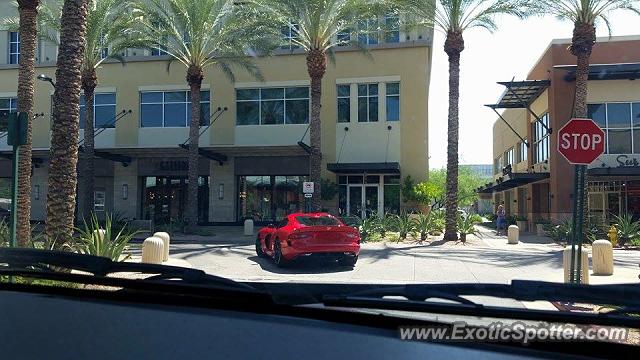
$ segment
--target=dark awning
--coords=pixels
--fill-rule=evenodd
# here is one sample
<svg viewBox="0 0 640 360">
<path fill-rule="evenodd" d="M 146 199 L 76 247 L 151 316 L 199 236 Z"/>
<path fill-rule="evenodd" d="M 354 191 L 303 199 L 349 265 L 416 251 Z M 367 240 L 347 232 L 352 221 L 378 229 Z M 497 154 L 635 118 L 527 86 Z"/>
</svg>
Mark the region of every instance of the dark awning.
<svg viewBox="0 0 640 360">
<path fill-rule="evenodd" d="M 598 64 L 590 65 L 589 76 L 589 80 L 605 80 L 634 79 L 640 79 L 640 63 L 620 63 L 618 64 Z M 574 81 L 576 78 L 577 65 L 558 65 L 553 68 L 567 71 L 565 78 L 566 81 Z"/>
<path fill-rule="evenodd" d="M 637 167 L 614 167 L 616 168 L 608 167 L 602 168 L 596 168 L 588 169 L 588 176 L 636 176 L 640 175 L 640 169 Z"/>
<path fill-rule="evenodd" d="M 510 174 L 498 179 L 495 184 L 493 182 L 487 186 L 478 189 L 478 193 L 483 193 L 487 194 L 504 191 L 546 179 L 550 177 L 550 173 L 512 173 Z"/>
<path fill-rule="evenodd" d="M 498 84 L 503 85 L 507 88 L 497 104 L 487 105 L 485 106 L 495 109 L 525 109 L 547 89 L 550 85 L 550 80 L 529 80 L 527 81 L 498 82 Z"/>
<path fill-rule="evenodd" d="M 395 162 L 391 162 L 389 163 L 337 163 L 327 164 L 327 170 L 328 170 L 337 174 L 361 174 L 365 173 L 388 174 L 400 174 L 400 167 L 399 163 Z"/>
</svg>

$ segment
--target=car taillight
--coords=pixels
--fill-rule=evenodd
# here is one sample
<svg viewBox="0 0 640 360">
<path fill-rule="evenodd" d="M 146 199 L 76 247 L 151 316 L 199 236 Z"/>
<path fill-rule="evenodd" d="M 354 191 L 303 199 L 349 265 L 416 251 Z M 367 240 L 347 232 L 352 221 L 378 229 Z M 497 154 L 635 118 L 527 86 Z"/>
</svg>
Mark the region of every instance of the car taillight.
<svg viewBox="0 0 640 360">
<path fill-rule="evenodd" d="M 312 235 L 307 233 L 294 233 L 290 235 L 289 234 L 289 239 L 292 240 L 301 240 L 311 238 Z"/>
<path fill-rule="evenodd" d="M 345 236 L 350 239 L 355 239 L 359 238 L 359 235 L 355 233 L 346 233 Z"/>
</svg>

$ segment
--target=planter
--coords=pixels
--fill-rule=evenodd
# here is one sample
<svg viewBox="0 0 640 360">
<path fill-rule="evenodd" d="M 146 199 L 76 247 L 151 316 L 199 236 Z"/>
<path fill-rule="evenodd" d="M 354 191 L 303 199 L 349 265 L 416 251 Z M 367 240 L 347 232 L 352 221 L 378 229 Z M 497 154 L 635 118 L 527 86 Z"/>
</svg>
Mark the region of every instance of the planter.
<svg viewBox="0 0 640 360">
<path fill-rule="evenodd" d="M 536 224 L 536 234 L 539 236 L 546 236 L 546 231 L 544 229 L 545 225 L 543 224 Z"/>
<path fill-rule="evenodd" d="M 518 226 L 520 232 L 527 232 L 527 221 L 525 220 L 521 221 L 516 221 L 516 225 Z"/>
</svg>

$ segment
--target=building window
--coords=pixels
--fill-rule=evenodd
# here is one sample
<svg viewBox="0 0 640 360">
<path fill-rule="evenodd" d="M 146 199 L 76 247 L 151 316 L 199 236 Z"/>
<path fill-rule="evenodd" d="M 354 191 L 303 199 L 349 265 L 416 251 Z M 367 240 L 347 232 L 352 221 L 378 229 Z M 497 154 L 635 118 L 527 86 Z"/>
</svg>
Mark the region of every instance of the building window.
<svg viewBox="0 0 640 360">
<path fill-rule="evenodd" d="M 393 83 L 386 83 L 386 117 L 387 121 L 400 121 L 400 85 L 397 81 Z"/>
<path fill-rule="evenodd" d="M 192 116 L 191 111 L 190 91 L 150 91 L 150 92 L 140 92 L 140 109 L 141 127 L 189 127 Z M 210 110 L 210 91 L 201 91 L 201 115 L 200 126 L 206 126 L 209 124 Z"/>
<path fill-rule="evenodd" d="M 283 26 L 281 30 L 283 42 L 282 49 L 286 49 L 293 50 L 299 48 L 299 46 L 296 42 L 298 37 L 298 33 L 300 26 L 294 23 L 290 23 L 286 26 Z"/>
<path fill-rule="evenodd" d="M 105 211 L 106 201 L 106 194 L 104 190 L 97 190 L 95 191 L 94 192 L 94 211 L 99 212 L 103 212 Z"/>
<path fill-rule="evenodd" d="M 602 128 L 606 135 L 606 153 L 611 154 L 621 154 L 640 153 L 640 102 L 632 103 L 624 102 L 626 103 L 616 103 L 592 104 L 588 105 L 588 116 L 592 119 Z"/>
<path fill-rule="evenodd" d="M 528 157 L 526 142 L 520 142 L 518 145 L 517 159 L 517 163 L 527 161 Z"/>
<path fill-rule="evenodd" d="M 338 46 L 347 46 L 351 44 L 351 32 L 352 30 L 347 28 L 337 33 L 337 42 Z"/>
<path fill-rule="evenodd" d="M 549 158 L 550 136 L 548 130 L 550 123 L 549 114 L 547 113 L 540 118 L 540 121 L 536 121 L 533 125 L 534 144 L 534 163 L 541 163 L 548 160 Z"/>
<path fill-rule="evenodd" d="M 514 148 L 512 147 L 505 152 L 504 157 L 504 166 L 513 166 L 514 164 Z"/>
<path fill-rule="evenodd" d="M 4 111 L 12 112 L 16 112 L 17 110 L 17 98 L 0 98 L 0 112 L 6 112 Z"/>
<path fill-rule="evenodd" d="M 378 122 L 378 84 L 358 84 L 358 122 Z"/>
<path fill-rule="evenodd" d="M 498 174 L 502 173 L 503 165 L 503 157 L 501 156 L 494 160 L 494 174 Z"/>
<path fill-rule="evenodd" d="M 294 124 L 308 124 L 310 108 L 309 99 L 309 87 L 291 87 L 289 88 L 236 89 L 236 98 L 237 116 L 236 125 L 271 125 Z"/>
<path fill-rule="evenodd" d="M 400 176 L 396 175 L 391 176 L 384 176 L 384 210 L 385 214 L 400 214 Z"/>
<path fill-rule="evenodd" d="M 9 32 L 9 64 L 17 64 L 19 63 L 20 53 L 20 37 L 18 32 Z"/>
<path fill-rule="evenodd" d="M 98 93 L 94 95 L 94 128 L 115 128 L 116 106 L 116 93 Z M 80 100 L 80 129 L 85 129 L 85 99 L 84 95 L 81 95 Z"/>
<path fill-rule="evenodd" d="M 400 42 L 400 20 L 398 14 L 390 14 L 385 17 L 385 43 L 396 43 Z"/>
<path fill-rule="evenodd" d="M 370 19 L 368 20 L 363 20 L 358 23 L 358 41 L 362 44 L 369 45 L 373 45 L 378 44 L 378 29 L 379 31 L 378 19 Z"/>
<path fill-rule="evenodd" d="M 351 121 L 350 113 L 351 111 L 350 101 L 351 91 L 351 85 L 337 85 L 337 109 L 338 117 L 337 121 L 341 123 L 347 123 Z"/>
<path fill-rule="evenodd" d="M 258 222 L 267 221 L 280 221 L 287 215 L 304 210 L 304 199 L 302 191 L 303 182 L 307 179 L 305 176 L 240 176 L 238 180 L 238 220 L 251 219 Z"/>
</svg>

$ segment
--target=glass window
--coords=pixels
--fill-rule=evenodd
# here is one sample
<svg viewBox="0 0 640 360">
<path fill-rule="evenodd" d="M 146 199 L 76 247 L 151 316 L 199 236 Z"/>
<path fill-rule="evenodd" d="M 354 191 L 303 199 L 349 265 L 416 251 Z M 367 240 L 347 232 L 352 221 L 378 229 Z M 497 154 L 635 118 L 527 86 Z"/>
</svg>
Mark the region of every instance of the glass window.
<svg viewBox="0 0 640 360">
<path fill-rule="evenodd" d="M 358 23 L 358 41 L 362 44 L 369 45 L 373 45 L 378 44 L 378 31 L 379 27 L 378 23 L 378 19 L 371 19 L 367 20 L 363 20 Z"/>
<path fill-rule="evenodd" d="M 640 102 L 636 102 L 638 103 L 633 103 L 632 108 L 632 122 L 634 127 L 640 127 Z"/>
<path fill-rule="evenodd" d="M 337 37 L 338 46 L 348 46 L 351 42 L 351 29 L 345 29 L 338 32 Z"/>
<path fill-rule="evenodd" d="M 394 14 L 390 14 L 385 17 L 385 25 L 386 23 L 385 32 L 385 43 L 398 43 L 400 40 L 400 24 L 398 15 Z"/>
<path fill-rule="evenodd" d="M 116 93 L 96 93 L 94 96 L 94 128 L 115 128 L 116 112 Z M 85 129 L 85 99 L 84 95 L 81 95 L 80 100 L 80 129 Z"/>
<path fill-rule="evenodd" d="M 94 191 L 94 211 L 98 212 L 98 211 L 102 212 L 105 211 L 106 201 L 106 194 L 104 190 L 98 190 Z"/>
<path fill-rule="evenodd" d="M 192 118 L 191 99 L 191 95 L 190 91 L 155 91 L 151 92 L 140 92 L 140 109 L 141 127 L 188 127 Z M 201 91 L 200 122 L 200 126 L 205 126 L 209 124 L 210 118 L 210 95 L 212 94 L 208 91 Z"/>
<path fill-rule="evenodd" d="M 608 129 L 609 147 L 609 153 L 614 154 L 625 154 L 632 153 L 632 133 L 631 129 Z"/>
<path fill-rule="evenodd" d="M 594 118 L 606 133 L 606 152 L 609 154 L 619 154 L 640 153 L 640 122 L 640 103 L 621 103 L 589 104 L 589 113 L 590 117 Z"/>
<path fill-rule="evenodd" d="M 518 145 L 517 159 L 517 163 L 527 161 L 528 157 L 528 150 L 525 142 L 520 142 Z"/>
<path fill-rule="evenodd" d="M 400 214 L 400 176 L 393 175 L 395 176 L 384 176 L 384 210 L 385 214 Z"/>
<path fill-rule="evenodd" d="M 386 117 L 387 121 L 400 121 L 400 87 L 399 83 L 386 83 Z"/>
<path fill-rule="evenodd" d="M 236 125 L 270 125 L 293 124 L 308 124 L 310 115 L 309 96 L 309 87 L 291 87 L 289 88 L 240 89 L 236 89 L 236 100 L 237 114 Z"/>
<path fill-rule="evenodd" d="M 549 113 L 542 115 L 539 121 L 537 121 L 533 124 L 534 146 L 534 163 L 541 163 L 549 159 L 550 135 L 548 130 L 550 123 Z"/>
<path fill-rule="evenodd" d="M 332 216 L 297 216 L 296 219 L 301 225 L 306 226 L 338 226 L 342 225 L 340 221 Z"/>
<path fill-rule="evenodd" d="M 239 200 L 238 207 L 238 216 L 239 220 L 246 219 L 251 219 L 262 222 L 271 221 L 278 221 L 283 219 L 290 214 L 302 211 L 304 204 L 304 200 L 302 192 L 302 184 L 307 178 L 303 176 L 239 176 L 238 196 Z"/>
<path fill-rule="evenodd" d="M 347 123 L 351 121 L 350 115 L 351 109 L 350 105 L 351 85 L 337 85 L 337 97 L 338 117 L 337 121 L 341 123 Z"/>
<path fill-rule="evenodd" d="M 604 104 L 588 104 L 588 117 L 593 120 L 602 128 L 606 128 L 606 108 Z"/>
<path fill-rule="evenodd" d="M 20 57 L 20 37 L 18 32 L 9 32 L 9 64 L 18 64 Z"/>
<path fill-rule="evenodd" d="M 505 153 L 505 166 L 509 166 L 514 164 L 514 148 L 509 148 Z"/>
<path fill-rule="evenodd" d="M 378 84 L 358 84 L 358 122 L 378 122 Z"/>
<path fill-rule="evenodd" d="M 290 23 L 286 26 L 283 26 L 281 30 L 283 42 L 282 49 L 287 49 L 291 50 L 299 48 L 299 45 L 294 40 L 297 39 L 300 26 L 294 23 Z"/>
<path fill-rule="evenodd" d="M 631 103 L 614 103 L 612 104 L 607 104 L 607 128 L 625 128 L 630 127 L 631 119 Z"/>
</svg>

